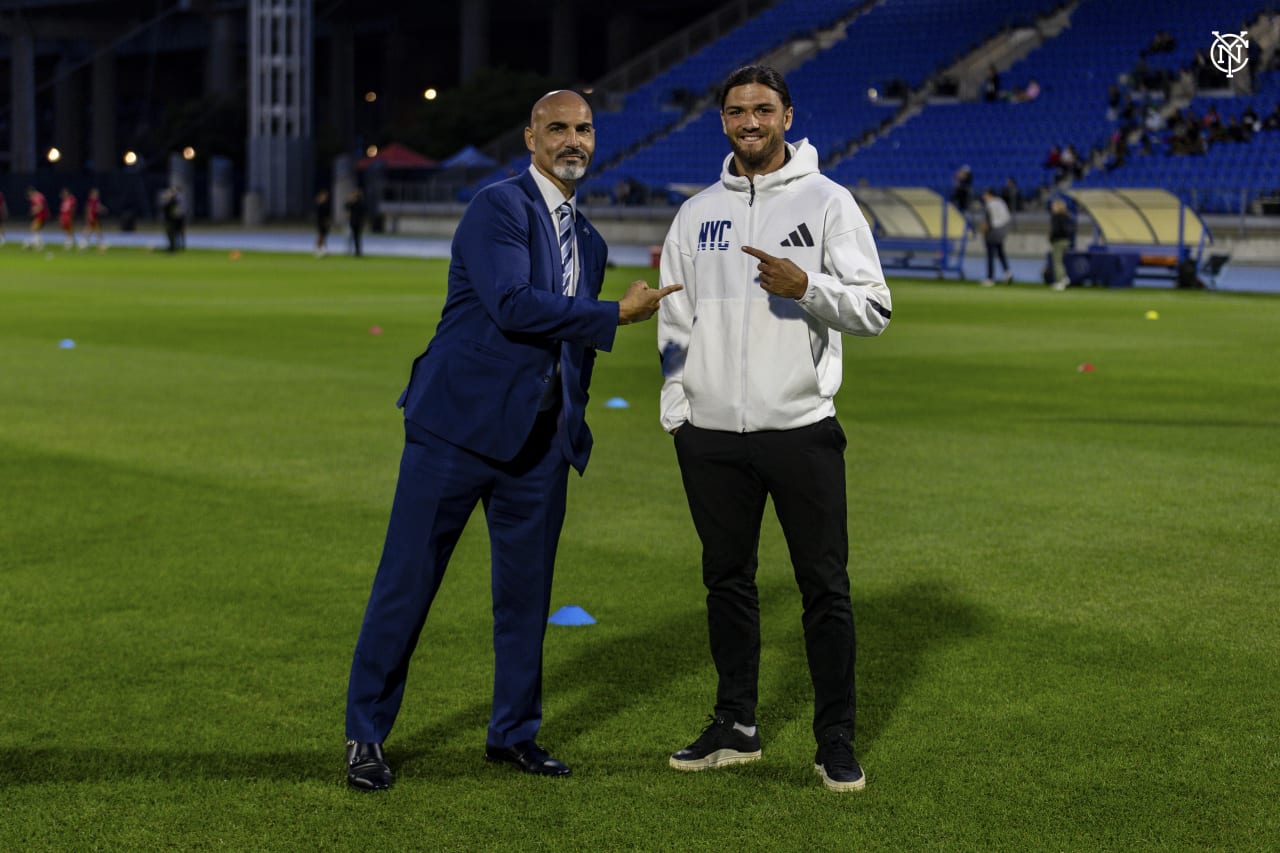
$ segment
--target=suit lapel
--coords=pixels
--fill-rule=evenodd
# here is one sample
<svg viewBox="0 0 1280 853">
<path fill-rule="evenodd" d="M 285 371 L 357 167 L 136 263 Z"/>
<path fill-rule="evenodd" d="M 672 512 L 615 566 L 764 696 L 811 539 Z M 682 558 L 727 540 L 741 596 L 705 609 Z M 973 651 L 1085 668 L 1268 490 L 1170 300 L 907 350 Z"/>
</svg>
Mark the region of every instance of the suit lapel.
<svg viewBox="0 0 1280 853">
<path fill-rule="evenodd" d="M 529 198 L 533 209 L 533 218 L 537 223 L 553 264 L 553 271 L 559 269 L 559 243 L 550 212 L 536 182 L 527 170 L 518 178 L 518 183 Z M 553 292 L 557 292 L 559 288 L 559 275 L 552 275 L 544 285 Z"/>
</svg>

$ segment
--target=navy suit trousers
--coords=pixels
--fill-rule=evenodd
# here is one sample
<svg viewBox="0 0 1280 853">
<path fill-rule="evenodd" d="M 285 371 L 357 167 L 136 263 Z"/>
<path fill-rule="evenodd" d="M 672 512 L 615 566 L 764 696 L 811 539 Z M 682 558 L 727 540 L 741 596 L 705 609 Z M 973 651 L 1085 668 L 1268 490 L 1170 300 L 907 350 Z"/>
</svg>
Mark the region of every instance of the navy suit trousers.
<svg viewBox="0 0 1280 853">
<path fill-rule="evenodd" d="M 504 463 L 464 450 L 406 420 L 406 439 L 386 540 L 354 654 L 349 684 L 346 719 L 347 738 L 362 742 L 383 742 L 393 727 L 402 699 L 410 660 L 453 551 L 467 521 L 478 502 L 484 506 L 490 541 L 495 667 L 492 713 L 487 734 L 488 745 L 506 747 L 534 738 L 541 723 L 542 649 L 550 600 L 555 556 L 565 511 L 568 465 L 556 439 L 558 411 L 540 414 L 532 434 L 514 460 Z"/>
</svg>

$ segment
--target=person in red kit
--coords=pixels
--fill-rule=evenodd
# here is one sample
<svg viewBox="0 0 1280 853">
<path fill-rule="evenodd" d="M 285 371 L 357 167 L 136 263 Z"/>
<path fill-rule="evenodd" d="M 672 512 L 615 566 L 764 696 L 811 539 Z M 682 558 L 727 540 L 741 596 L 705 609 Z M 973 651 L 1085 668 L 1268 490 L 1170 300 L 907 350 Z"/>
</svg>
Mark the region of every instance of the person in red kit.
<svg viewBox="0 0 1280 853">
<path fill-rule="evenodd" d="M 95 239 L 99 253 L 105 251 L 106 247 L 101 225 L 101 218 L 107 211 L 106 207 L 101 203 L 100 194 L 98 188 L 94 188 L 89 191 L 85 204 L 85 225 L 79 245 L 80 250 L 88 249 L 91 241 Z"/>
<path fill-rule="evenodd" d="M 24 249 L 42 250 L 43 246 L 42 230 L 49 216 L 48 204 L 44 195 L 33 187 L 28 187 L 26 193 L 31 218 L 30 229 L 31 234 L 28 240 L 24 242 Z"/>
<path fill-rule="evenodd" d="M 74 233 L 74 222 L 77 205 L 77 199 L 69 189 L 63 188 L 60 193 L 59 224 L 65 236 L 64 248 L 69 250 L 75 246 Z"/>
</svg>

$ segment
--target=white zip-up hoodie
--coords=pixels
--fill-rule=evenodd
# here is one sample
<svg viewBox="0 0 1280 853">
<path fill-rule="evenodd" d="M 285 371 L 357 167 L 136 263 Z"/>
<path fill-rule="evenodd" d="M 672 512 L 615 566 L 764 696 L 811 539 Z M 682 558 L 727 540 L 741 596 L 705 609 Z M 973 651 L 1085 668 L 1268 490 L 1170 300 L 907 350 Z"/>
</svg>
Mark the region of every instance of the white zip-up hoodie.
<svg viewBox="0 0 1280 853">
<path fill-rule="evenodd" d="M 732 171 L 732 154 L 724 160 L 720 182 L 684 202 L 670 228 L 661 255 L 660 284 L 682 283 L 685 289 L 664 298 L 656 327 L 664 374 L 660 405 L 662 426 L 669 432 L 687 421 L 700 428 L 739 432 L 792 429 L 815 423 L 836 413 L 833 399 L 842 381 L 842 332 L 862 336 L 880 335 L 890 321 L 891 300 L 868 223 L 847 190 L 819 173 L 816 150 L 805 140 L 788 146 L 788 161 L 777 171 L 755 177 L 754 183 Z M 759 285 L 756 259 L 741 250 L 746 245 L 795 262 L 809 276 L 805 293 L 796 300 L 771 295 Z"/>
</svg>

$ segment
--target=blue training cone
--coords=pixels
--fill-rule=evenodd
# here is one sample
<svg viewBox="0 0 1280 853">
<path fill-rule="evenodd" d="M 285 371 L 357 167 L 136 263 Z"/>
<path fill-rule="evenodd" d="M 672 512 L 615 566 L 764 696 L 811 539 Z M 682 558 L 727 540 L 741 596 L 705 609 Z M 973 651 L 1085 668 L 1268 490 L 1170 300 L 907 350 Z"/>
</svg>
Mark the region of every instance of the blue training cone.
<svg viewBox="0 0 1280 853">
<path fill-rule="evenodd" d="M 557 625 L 576 626 L 595 624 L 596 620 L 581 607 L 574 605 L 568 605 L 561 608 L 549 617 L 548 623 Z"/>
<path fill-rule="evenodd" d="M 625 399 L 618 397 L 609 398 L 605 403 L 605 408 L 614 409 L 624 409 L 629 408 L 629 404 Z"/>
<path fill-rule="evenodd" d="M 63 349 L 70 349 L 75 348 L 76 344 L 73 339 L 67 338 L 69 339 L 62 339 L 59 343 L 59 347 Z"/>
</svg>

